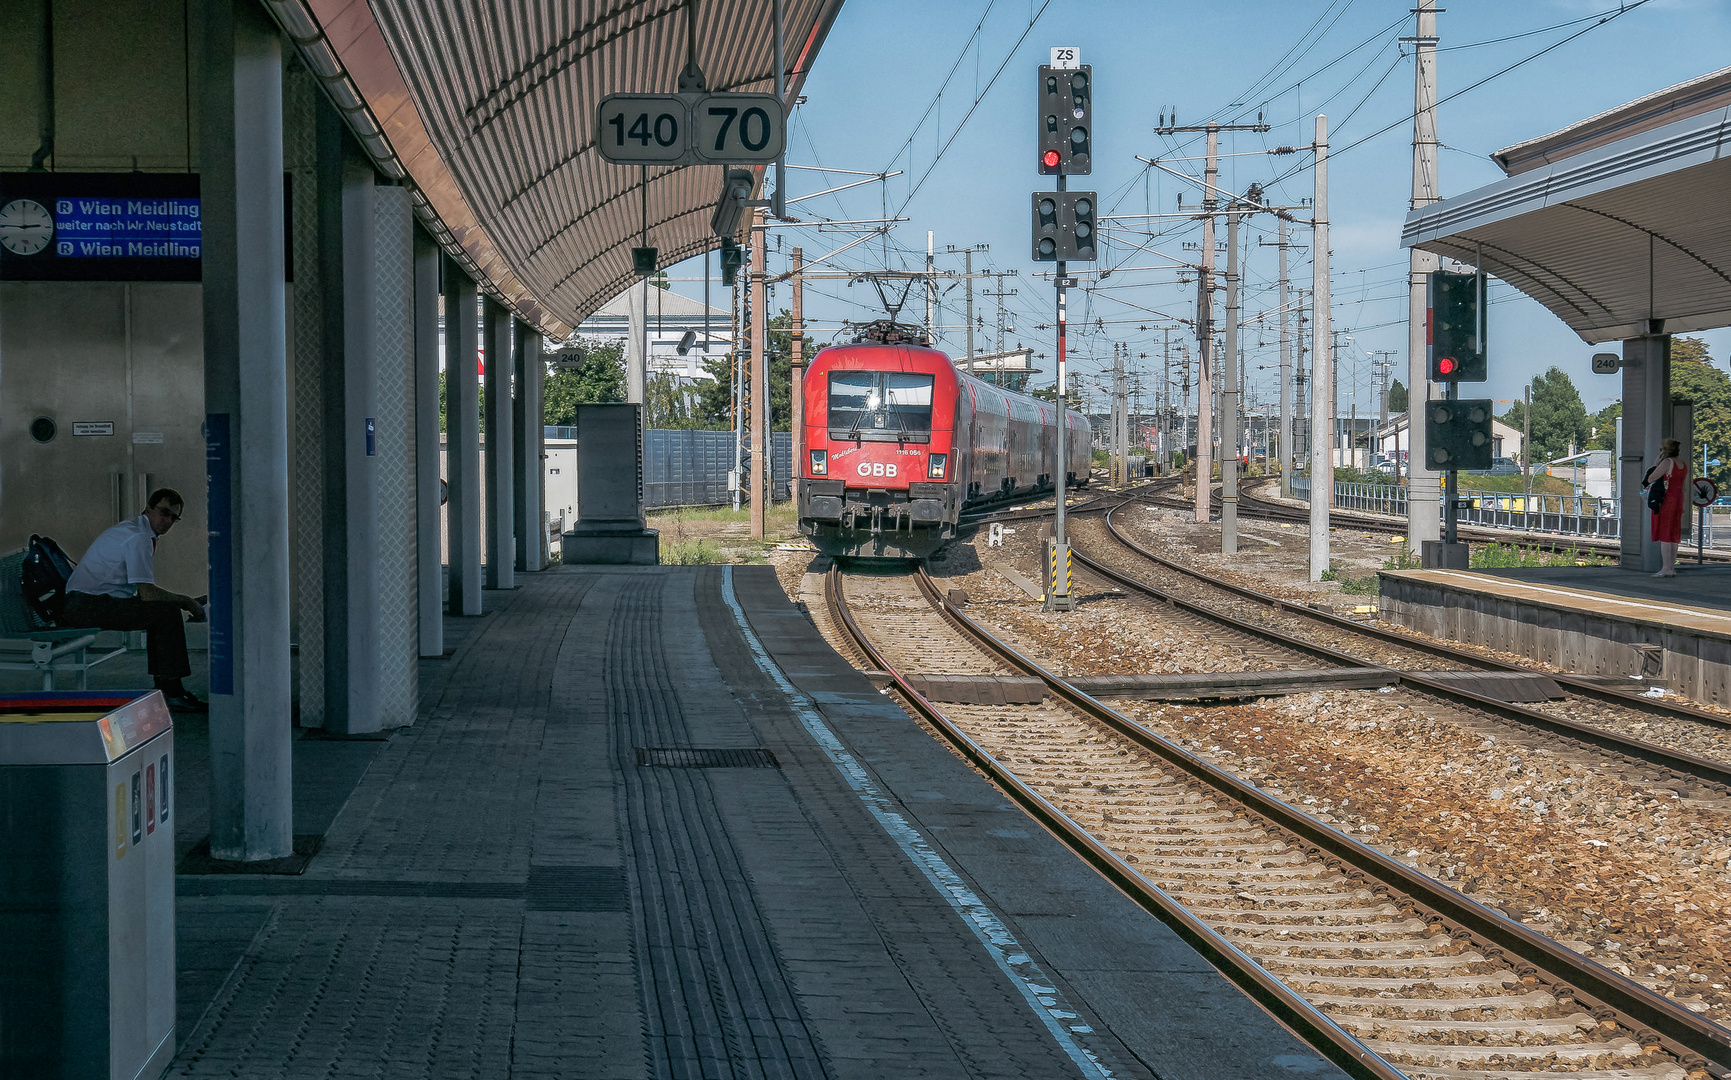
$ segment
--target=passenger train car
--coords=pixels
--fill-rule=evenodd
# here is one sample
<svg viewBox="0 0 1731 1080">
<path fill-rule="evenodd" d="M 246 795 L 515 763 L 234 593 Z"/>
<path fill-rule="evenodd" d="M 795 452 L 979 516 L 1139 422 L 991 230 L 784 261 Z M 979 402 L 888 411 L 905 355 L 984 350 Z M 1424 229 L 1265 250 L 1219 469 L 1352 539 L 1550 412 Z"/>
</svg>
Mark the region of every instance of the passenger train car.
<svg viewBox="0 0 1731 1080">
<path fill-rule="evenodd" d="M 1002 389 L 956 369 L 947 355 L 926 345 L 917 328 L 877 322 L 855 343 L 822 349 L 813 359 L 804 378 L 799 528 L 823 553 L 868 558 L 924 558 L 954 537 L 961 512 L 994 501 L 1049 489 L 1056 478 L 1056 405 Z M 1092 430 L 1085 416 L 1067 410 L 1067 472 L 1071 486 L 1087 482 Z"/>
</svg>

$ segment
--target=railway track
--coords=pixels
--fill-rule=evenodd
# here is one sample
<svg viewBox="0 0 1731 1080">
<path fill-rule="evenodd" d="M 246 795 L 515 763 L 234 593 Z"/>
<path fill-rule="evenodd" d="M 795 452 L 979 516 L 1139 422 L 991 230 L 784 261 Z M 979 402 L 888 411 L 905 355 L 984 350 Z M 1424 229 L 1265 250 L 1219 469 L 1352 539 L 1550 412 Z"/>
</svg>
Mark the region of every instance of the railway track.
<svg viewBox="0 0 1731 1080">
<path fill-rule="evenodd" d="M 1593 1080 L 1697 1080 L 1731 1074 L 1731 1033 L 1336 831 L 1095 701 L 990 634 L 945 600 L 923 571 L 847 575 L 833 569 L 826 582 L 827 621 L 864 664 L 885 672 L 906 704 L 1097 870 L 1178 931 L 1233 980 L 1350 1073 L 1359 1077 L 1510 1080 L 1560 1074 Z M 1039 705 L 935 705 L 917 693 L 907 677 L 920 674 L 1011 675 L 1038 678 L 1048 694 Z"/>
<path fill-rule="evenodd" d="M 1526 546 L 1549 551 L 1578 551 L 1615 557 L 1621 551 L 1617 541 L 1515 530 L 1492 529 L 1480 526 L 1463 525 L 1457 530 L 1461 539 Z M 1241 485 L 1239 493 L 1239 513 L 1267 519 L 1308 524 L 1308 510 L 1261 498 L 1250 493 Z M 1404 520 L 1392 520 L 1384 516 L 1335 509 L 1330 512 L 1331 524 L 1365 531 L 1404 535 L 1406 531 Z M 1708 552 L 1705 557 L 1708 562 L 1731 562 L 1731 556 Z M 1215 505 L 1219 504 L 1219 489 L 1215 488 Z"/>
<path fill-rule="evenodd" d="M 1399 671 L 1401 684 L 1427 695 L 1656 767 L 1680 779 L 1731 791 L 1731 754 L 1726 745 L 1731 719 L 1705 709 L 1613 690 L 1591 680 L 1498 660 L 1443 643 L 1411 636 L 1311 608 L 1214 577 L 1153 552 L 1129 537 L 1115 520 L 1116 506 L 1098 522 L 1077 530 L 1071 541 L 1103 533 L 1114 546 L 1112 550 L 1074 548 L 1077 561 L 1108 581 L 1256 639 L 1329 664 L 1347 667 L 1383 667 Z M 1478 671 L 1542 674 L 1554 681 L 1569 697 L 1542 707 L 1517 705 L 1449 684 L 1427 672 Z M 1136 565 L 1130 567 L 1119 554 L 1131 555 Z"/>
</svg>

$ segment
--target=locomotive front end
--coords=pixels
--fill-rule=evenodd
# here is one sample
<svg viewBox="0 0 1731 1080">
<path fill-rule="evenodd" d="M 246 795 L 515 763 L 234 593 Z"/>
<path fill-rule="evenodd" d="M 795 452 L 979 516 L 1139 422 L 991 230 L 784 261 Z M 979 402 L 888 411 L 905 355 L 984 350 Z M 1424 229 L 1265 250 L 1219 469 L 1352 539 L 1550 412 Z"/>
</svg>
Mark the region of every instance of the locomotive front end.
<svg viewBox="0 0 1731 1080">
<path fill-rule="evenodd" d="M 799 503 L 800 528 L 825 554 L 872 558 L 917 559 L 932 554 L 954 536 L 960 499 L 953 450 L 956 407 L 956 375 L 945 354 L 927 348 L 874 343 L 829 348 L 815 356 L 805 383 L 802 479 Z"/>
</svg>

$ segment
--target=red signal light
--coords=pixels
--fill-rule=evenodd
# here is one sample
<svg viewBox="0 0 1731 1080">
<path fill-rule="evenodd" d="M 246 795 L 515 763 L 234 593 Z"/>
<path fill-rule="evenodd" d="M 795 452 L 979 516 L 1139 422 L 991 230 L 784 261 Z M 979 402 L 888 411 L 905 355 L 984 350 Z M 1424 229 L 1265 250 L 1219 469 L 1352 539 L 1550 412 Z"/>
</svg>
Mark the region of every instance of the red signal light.
<svg viewBox="0 0 1731 1080">
<path fill-rule="evenodd" d="M 1457 370 L 1458 364 L 1455 358 L 1449 357 L 1440 357 L 1437 362 L 1438 372 L 1445 375 L 1452 374 Z"/>
<path fill-rule="evenodd" d="M 1048 149 L 1043 153 L 1042 160 L 1043 166 L 1047 168 L 1056 168 L 1060 162 L 1060 155 L 1058 151 L 1054 149 Z"/>
</svg>

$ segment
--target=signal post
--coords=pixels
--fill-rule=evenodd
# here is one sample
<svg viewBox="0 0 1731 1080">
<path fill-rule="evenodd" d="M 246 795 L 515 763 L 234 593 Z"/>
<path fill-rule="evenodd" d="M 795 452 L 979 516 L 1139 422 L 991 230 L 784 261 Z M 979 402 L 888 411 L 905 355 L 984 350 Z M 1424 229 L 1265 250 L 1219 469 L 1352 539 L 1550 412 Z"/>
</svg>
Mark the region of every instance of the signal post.
<svg viewBox="0 0 1731 1080">
<path fill-rule="evenodd" d="M 1057 176 L 1057 191 L 1033 194 L 1033 260 L 1055 262 L 1057 325 L 1057 445 L 1055 469 L 1056 510 L 1054 535 L 1046 546 L 1044 611 L 1073 611 L 1075 606 L 1071 580 L 1071 556 L 1066 534 L 1066 504 L 1068 481 L 1066 345 L 1068 261 L 1093 261 L 1097 256 L 1096 193 L 1067 191 L 1067 175 L 1091 173 L 1092 67 L 1081 63 L 1079 48 L 1053 47 L 1050 64 L 1040 66 L 1037 94 L 1038 168 L 1040 174 Z"/>
<path fill-rule="evenodd" d="M 1461 274 L 1438 271 L 1428 274 L 1427 289 L 1428 356 L 1430 381 L 1446 386 L 1445 399 L 1426 401 L 1425 466 L 1445 473 L 1445 498 L 1442 541 L 1422 541 L 1421 560 L 1425 568 L 1466 569 L 1469 565 L 1467 544 L 1457 541 L 1458 473 L 1461 469 L 1488 469 L 1492 464 L 1492 400 L 1459 398 L 1459 382 L 1488 380 L 1488 358 L 1485 346 L 1485 278 L 1483 273 Z"/>
</svg>

